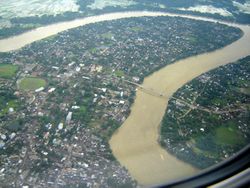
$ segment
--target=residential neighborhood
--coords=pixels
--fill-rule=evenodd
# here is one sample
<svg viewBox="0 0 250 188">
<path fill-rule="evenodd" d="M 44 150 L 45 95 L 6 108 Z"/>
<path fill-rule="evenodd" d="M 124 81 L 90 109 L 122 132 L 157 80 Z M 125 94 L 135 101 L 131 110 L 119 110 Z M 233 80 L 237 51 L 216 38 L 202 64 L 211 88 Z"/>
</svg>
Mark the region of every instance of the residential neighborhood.
<svg viewBox="0 0 250 188">
<path fill-rule="evenodd" d="M 161 128 L 161 145 L 179 158 L 192 164 L 201 169 L 207 168 L 224 160 L 232 156 L 249 143 L 250 136 L 249 133 L 249 102 L 250 104 L 249 81 L 250 78 L 249 71 L 250 56 L 228 65 L 220 67 L 207 73 L 203 74 L 185 85 L 176 92 L 170 101 L 163 120 Z"/>
<path fill-rule="evenodd" d="M 230 43 L 241 37 L 242 32 L 238 29 L 214 23 L 209 23 L 181 18 L 159 17 L 152 18 L 144 17 L 119 20 L 92 24 L 64 32 L 27 46 L 19 50 L 8 53 L 0 53 L 0 63 L 13 70 L 9 73 L 9 77 L 1 76 L 0 70 L 0 97 L 1 102 L 0 115 L 0 182 L 5 187 L 56 187 L 103 187 L 137 187 L 137 183 L 123 166 L 115 159 L 109 146 L 108 141 L 130 114 L 130 110 L 134 100 L 137 88 L 136 84 L 141 84 L 145 77 L 163 67 L 183 58 L 217 49 Z"/>
</svg>

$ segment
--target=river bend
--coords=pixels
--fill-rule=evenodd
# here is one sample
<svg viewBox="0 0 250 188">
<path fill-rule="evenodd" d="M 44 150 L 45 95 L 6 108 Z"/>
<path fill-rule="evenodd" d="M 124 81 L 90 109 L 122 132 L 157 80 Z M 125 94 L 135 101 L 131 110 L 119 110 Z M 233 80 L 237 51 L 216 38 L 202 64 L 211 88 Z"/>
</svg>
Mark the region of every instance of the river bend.
<svg viewBox="0 0 250 188">
<path fill-rule="evenodd" d="M 217 22 L 231 26 L 240 28 L 244 33 L 243 37 L 229 45 L 225 47 L 215 51 L 195 56 L 178 61 L 165 67 L 145 78 L 143 85 L 147 88 L 151 88 L 169 97 L 164 99 L 155 97 L 138 90 L 136 94 L 135 101 L 131 109 L 131 113 L 123 124 L 112 137 L 109 143 L 114 155 L 121 164 L 127 168 L 132 176 L 142 185 L 150 185 L 164 183 L 164 182 L 190 175 L 199 172 L 194 167 L 177 159 L 161 147 L 158 142 L 159 132 L 159 126 L 165 112 L 169 98 L 176 91 L 186 83 L 203 73 L 220 66 L 233 62 L 250 54 L 250 26 L 231 23 L 200 17 L 159 12 L 138 11 L 134 12 L 125 12 L 105 14 L 99 16 L 95 16 L 58 23 L 42 27 L 30 31 L 10 38 L 0 40 L 0 52 L 7 52 L 19 49 L 33 42 L 43 39 L 61 32 L 70 29 L 85 25 L 99 22 L 126 18 L 150 16 L 151 17 L 160 16 L 183 17 L 191 19 L 213 22 Z"/>
</svg>

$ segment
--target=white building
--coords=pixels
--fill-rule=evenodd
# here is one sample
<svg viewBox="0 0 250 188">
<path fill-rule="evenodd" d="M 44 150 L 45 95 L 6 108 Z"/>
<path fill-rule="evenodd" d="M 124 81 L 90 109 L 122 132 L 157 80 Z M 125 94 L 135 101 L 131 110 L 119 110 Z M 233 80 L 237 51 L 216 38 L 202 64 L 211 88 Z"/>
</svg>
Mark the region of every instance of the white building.
<svg viewBox="0 0 250 188">
<path fill-rule="evenodd" d="M 37 89 L 36 88 L 35 92 L 40 92 L 44 90 L 46 88 L 42 87 L 41 87 Z"/>
<path fill-rule="evenodd" d="M 56 88 L 52 88 L 48 90 L 48 93 L 50 93 L 54 92 Z"/>
<path fill-rule="evenodd" d="M 69 124 L 72 118 L 72 114 L 74 113 L 71 112 L 70 111 L 66 117 L 66 123 Z"/>
<path fill-rule="evenodd" d="M 63 128 L 63 123 L 59 123 L 58 128 L 60 130 L 64 129 Z"/>
</svg>

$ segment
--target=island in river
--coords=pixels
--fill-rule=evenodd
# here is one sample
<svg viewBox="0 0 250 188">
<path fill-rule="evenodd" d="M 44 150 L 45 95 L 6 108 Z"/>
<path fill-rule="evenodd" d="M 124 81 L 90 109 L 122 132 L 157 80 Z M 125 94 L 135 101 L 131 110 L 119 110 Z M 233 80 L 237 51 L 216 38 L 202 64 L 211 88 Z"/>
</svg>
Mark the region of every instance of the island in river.
<svg viewBox="0 0 250 188">
<path fill-rule="evenodd" d="M 101 185 L 105 187 L 130 186 L 135 186 L 135 182 L 124 168 L 115 160 L 109 147 L 108 142 L 114 132 L 126 119 L 129 115 L 135 92 L 135 86 L 129 83 L 141 83 L 146 76 L 166 65 L 174 62 L 179 59 L 214 50 L 229 44 L 238 39 L 242 36 L 242 32 L 238 29 L 216 23 L 212 23 L 175 17 L 157 17 L 153 18 L 145 17 L 143 18 L 133 18 L 93 24 L 71 30 L 32 44 L 19 50 L 8 53 L 1 53 L 1 64 L 13 64 L 19 67 L 18 72 L 10 79 L 1 79 L 2 90 L 1 95 L 7 91 L 13 95 L 3 96 L 3 100 L 5 101 L 1 124 L 1 171 L 2 175 L 0 180 L 2 185 L 10 186 L 17 185 L 64 186 L 74 185 L 91 187 Z M 32 77 L 46 79 L 46 87 L 31 91 L 19 90 L 16 84 L 20 79 Z M 139 178 L 147 179 L 147 173 L 138 178 L 130 167 L 125 165 L 132 176 L 142 184 L 162 183 L 163 179 L 148 179 L 152 182 L 146 182 Z M 195 170 L 191 166 L 176 160 L 175 165 L 181 165 L 188 170 Z M 181 171 L 176 170 L 171 178 L 182 176 Z M 17 101 L 15 106 L 9 106 L 9 100 Z M 165 104 L 166 100 L 160 99 L 160 105 Z M 155 138 L 158 134 L 153 131 L 151 135 Z M 142 12 L 141 17 L 151 14 Z M 116 156 L 123 166 L 122 159 Z M 157 175 L 165 180 L 169 178 Z M 144 168 L 135 165 L 134 168 Z M 141 92 L 141 96 L 148 95 Z M 146 150 L 142 146 L 141 151 Z M 158 158 L 153 162 L 159 162 Z M 109 19 L 113 15 L 108 15 Z M 141 15 L 137 13 L 137 17 Z"/>
<path fill-rule="evenodd" d="M 35 0 L 32 1 L 28 0 L 12 0 L 11 2 L 7 0 L 2 0 L 0 3 L 0 37 L 1 39 L 13 36 L 27 31 L 54 23 L 72 20 L 89 16 L 106 14 L 109 13 L 123 11 L 154 11 L 169 12 L 181 14 L 186 14 L 207 17 L 232 22 L 250 24 L 249 4 L 247 1 L 241 0 L 222 0 L 218 1 L 214 0 L 207 1 L 201 0 L 192 0 L 188 1 L 184 0 L 170 0 L 166 1 L 158 0 L 151 1 L 147 0 L 72 0 L 65 0 L 62 2 L 59 0 L 52 1 L 48 0 L 39 1 Z"/>
</svg>

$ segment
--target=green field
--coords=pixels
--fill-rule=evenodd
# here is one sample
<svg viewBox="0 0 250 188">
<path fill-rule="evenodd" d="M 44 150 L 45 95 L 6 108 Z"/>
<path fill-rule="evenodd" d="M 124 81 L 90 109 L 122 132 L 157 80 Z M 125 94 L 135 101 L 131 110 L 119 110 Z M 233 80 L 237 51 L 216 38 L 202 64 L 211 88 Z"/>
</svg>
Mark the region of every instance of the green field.
<svg viewBox="0 0 250 188">
<path fill-rule="evenodd" d="M 132 27 L 131 30 L 136 32 L 143 31 L 143 29 L 144 28 L 140 27 L 136 26 L 138 27 Z"/>
<path fill-rule="evenodd" d="M 110 39 L 113 37 L 113 34 L 109 32 L 101 34 L 102 39 L 103 38 Z"/>
<path fill-rule="evenodd" d="M 241 143 L 244 142 L 244 139 L 238 130 L 235 124 L 231 123 L 229 125 L 225 126 L 218 127 L 216 130 L 215 138 L 215 142 L 220 145 L 231 145 L 233 146 Z"/>
<path fill-rule="evenodd" d="M 116 72 L 115 70 L 115 74 L 117 77 L 121 77 L 125 75 L 123 71 L 119 70 L 117 70 Z"/>
<path fill-rule="evenodd" d="M 33 77 L 28 77 L 24 78 L 21 80 L 20 81 L 18 84 L 19 89 L 24 90 L 35 90 L 41 87 L 45 87 L 46 85 L 46 81 L 44 79 Z"/>
<path fill-rule="evenodd" d="M 12 108 L 14 109 L 14 111 L 18 110 L 18 109 L 20 106 L 20 104 L 17 98 L 13 93 L 13 91 L 6 89 L 0 89 L 0 117 L 2 117 L 9 113 L 9 109 Z"/>
<path fill-rule="evenodd" d="M 14 77 L 18 69 L 18 66 L 9 64 L 0 64 L 0 78 L 10 79 L 10 78 Z"/>
</svg>

